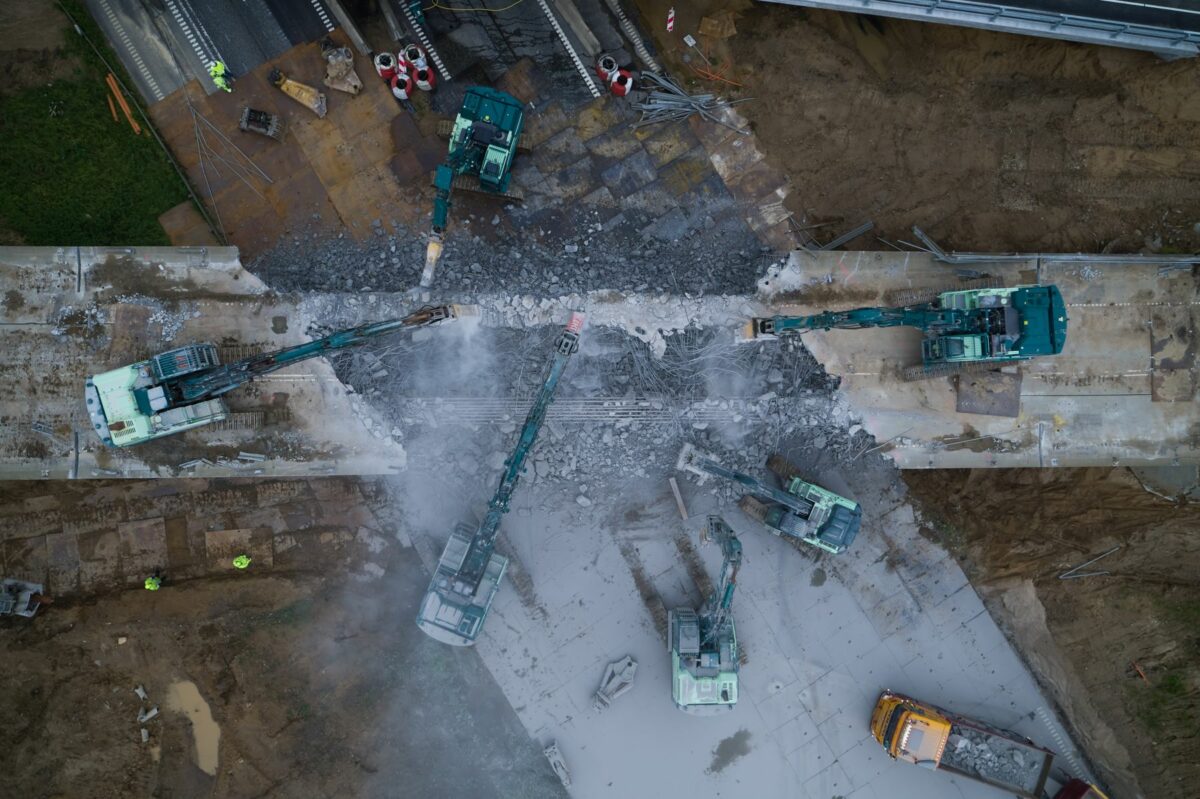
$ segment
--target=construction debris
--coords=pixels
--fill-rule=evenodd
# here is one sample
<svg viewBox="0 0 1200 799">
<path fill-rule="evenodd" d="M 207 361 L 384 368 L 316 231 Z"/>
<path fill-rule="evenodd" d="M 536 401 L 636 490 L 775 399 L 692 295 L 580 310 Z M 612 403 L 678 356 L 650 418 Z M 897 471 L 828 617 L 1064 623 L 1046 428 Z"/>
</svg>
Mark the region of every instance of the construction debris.
<svg viewBox="0 0 1200 799">
<path fill-rule="evenodd" d="M 143 686 L 140 684 L 133 689 L 133 691 L 143 702 L 147 700 L 148 696 Z"/>
<path fill-rule="evenodd" d="M 637 663 L 628 655 L 620 660 L 612 663 L 607 666 L 599 687 L 594 695 L 594 708 L 599 711 L 611 706 L 612 702 L 629 691 L 637 672 Z"/>
<path fill-rule="evenodd" d="M 239 129 L 245 132 L 254 132 L 281 141 L 285 132 L 285 123 L 278 115 L 244 106 L 242 110 L 239 122 Z"/>
<path fill-rule="evenodd" d="M 646 89 L 631 106 L 642 113 L 640 119 L 633 124 L 635 128 L 662 122 L 684 120 L 696 113 L 706 120 L 723 126 L 742 134 L 749 134 L 749 130 L 732 125 L 718 116 L 718 112 L 751 99 L 745 98 L 733 101 L 722 100 L 713 94 L 690 95 L 671 79 L 651 73 L 643 73 L 642 80 Z"/>
<path fill-rule="evenodd" d="M 327 36 L 320 43 L 322 54 L 327 62 L 326 75 L 323 82 L 328 87 L 356 96 L 362 89 L 363 85 L 355 70 L 353 54 L 349 47 L 340 47 Z"/>
<path fill-rule="evenodd" d="M 1121 545 L 1117 545 L 1098 556 L 1075 566 L 1058 575 L 1058 580 L 1077 579 L 1095 576 L 1101 576 L 1110 575 L 1109 571 L 1099 571 L 1083 572 L 1081 570 L 1116 552 L 1122 548 Z"/>
<path fill-rule="evenodd" d="M 565 787 L 571 787 L 571 779 L 569 771 L 555 741 L 553 741 L 542 750 L 550 763 L 557 776 Z"/>
<path fill-rule="evenodd" d="M 29 618 L 33 617 L 43 601 L 42 593 L 43 585 L 12 579 L 0 580 L 0 616 L 9 615 L 17 615 Z"/>
<path fill-rule="evenodd" d="M 140 710 L 137 719 L 138 723 L 144 723 L 154 718 L 159 714 L 159 710 L 157 706 L 154 706 L 148 711 L 144 708 Z"/>
<path fill-rule="evenodd" d="M 682 519 L 685 521 L 689 518 L 687 510 L 679 489 L 676 478 L 672 476 L 668 480 L 670 486 L 679 511 Z"/>
</svg>

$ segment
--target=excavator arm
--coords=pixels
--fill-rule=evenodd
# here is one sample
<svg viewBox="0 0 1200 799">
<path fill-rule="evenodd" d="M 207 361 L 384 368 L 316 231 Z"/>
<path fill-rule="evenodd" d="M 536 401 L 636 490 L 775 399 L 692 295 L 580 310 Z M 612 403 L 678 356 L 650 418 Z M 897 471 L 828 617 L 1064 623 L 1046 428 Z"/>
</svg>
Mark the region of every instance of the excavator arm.
<svg viewBox="0 0 1200 799">
<path fill-rule="evenodd" d="M 494 550 L 499 527 L 554 396 L 560 378 L 571 355 L 576 353 L 584 316 L 574 312 L 556 343 L 556 352 L 538 395 L 528 414 L 513 452 L 505 462 L 505 469 L 483 520 L 475 530 L 461 523 L 453 530 L 439 560 L 416 619 L 419 628 L 435 639 L 456 646 L 471 646 L 481 631 L 509 561 Z"/>
<path fill-rule="evenodd" d="M 257 378 L 299 362 L 334 351 L 360 345 L 376 337 L 400 330 L 424 327 L 476 313 L 474 306 L 444 305 L 440 306 L 426 306 L 403 318 L 374 323 L 336 332 L 312 341 L 275 351 L 254 356 L 228 364 L 216 365 L 202 371 L 192 373 L 166 384 L 167 394 L 172 399 L 172 406 L 184 405 L 219 397 Z"/>
<path fill-rule="evenodd" d="M 717 638 L 730 616 L 737 575 L 742 559 L 742 544 L 732 529 L 720 516 L 710 515 L 707 520 L 706 531 L 708 537 L 717 541 L 721 546 L 723 557 L 722 568 L 719 583 L 713 594 L 708 598 L 702 612 L 705 622 L 702 626 L 706 631 L 702 645 Z"/>
<path fill-rule="evenodd" d="M 928 304 L 895 308 L 870 307 L 804 316 L 755 317 L 744 328 L 742 336 L 744 340 L 790 336 L 813 330 L 852 329 L 905 326 L 934 331 L 952 327 L 959 323 L 961 314 L 957 311 L 940 309 Z"/>
<path fill-rule="evenodd" d="M 508 511 L 511 499 L 554 397 L 557 385 L 570 357 L 578 350 L 579 337 L 584 323 L 584 315 L 574 312 L 555 345 L 556 352 L 540 391 L 526 418 L 516 446 L 506 462 L 499 486 L 489 502 L 487 513 L 473 537 L 471 546 L 463 562 L 460 574 L 465 582 L 478 581 L 490 557 L 503 515 Z"/>
<path fill-rule="evenodd" d="M 702 481 L 710 475 L 721 477 L 741 484 L 755 497 L 782 505 L 803 518 L 807 518 L 813 508 L 812 503 L 780 489 L 768 485 L 747 474 L 726 468 L 697 450 L 693 445 L 685 443 L 677 460 L 676 468 L 682 471 L 688 471 L 700 477 Z"/>
</svg>

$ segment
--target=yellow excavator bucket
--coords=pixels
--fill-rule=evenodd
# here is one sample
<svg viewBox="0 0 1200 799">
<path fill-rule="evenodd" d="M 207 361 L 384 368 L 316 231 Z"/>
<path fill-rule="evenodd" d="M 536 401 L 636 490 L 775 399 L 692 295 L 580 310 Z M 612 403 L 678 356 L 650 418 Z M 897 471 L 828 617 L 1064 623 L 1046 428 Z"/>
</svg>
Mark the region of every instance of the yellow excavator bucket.
<svg viewBox="0 0 1200 799">
<path fill-rule="evenodd" d="M 271 83 L 293 99 L 311 110 L 320 118 L 324 118 L 327 112 L 326 97 L 314 87 L 289 79 L 280 69 L 272 69 L 269 78 Z"/>
<path fill-rule="evenodd" d="M 425 263 L 420 280 L 420 287 L 427 287 L 431 285 L 435 269 L 442 252 L 443 245 L 441 237 L 431 236 L 427 248 Z"/>
</svg>

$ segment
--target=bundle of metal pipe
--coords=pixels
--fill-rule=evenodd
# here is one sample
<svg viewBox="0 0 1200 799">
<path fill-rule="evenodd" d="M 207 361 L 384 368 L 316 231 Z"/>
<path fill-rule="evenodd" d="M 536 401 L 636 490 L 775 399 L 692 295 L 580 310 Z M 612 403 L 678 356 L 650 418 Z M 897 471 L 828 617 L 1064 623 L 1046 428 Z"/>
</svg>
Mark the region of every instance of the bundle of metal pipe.
<svg viewBox="0 0 1200 799">
<path fill-rule="evenodd" d="M 666 121 L 683 120 L 694 114 L 743 134 L 748 134 L 748 130 L 734 126 L 717 115 L 719 110 L 744 102 L 751 98 L 732 101 L 723 100 L 712 94 L 690 95 L 669 78 L 644 71 L 640 79 L 645 89 L 633 103 L 633 107 L 641 112 L 641 117 L 633 127 L 638 127 Z"/>
</svg>

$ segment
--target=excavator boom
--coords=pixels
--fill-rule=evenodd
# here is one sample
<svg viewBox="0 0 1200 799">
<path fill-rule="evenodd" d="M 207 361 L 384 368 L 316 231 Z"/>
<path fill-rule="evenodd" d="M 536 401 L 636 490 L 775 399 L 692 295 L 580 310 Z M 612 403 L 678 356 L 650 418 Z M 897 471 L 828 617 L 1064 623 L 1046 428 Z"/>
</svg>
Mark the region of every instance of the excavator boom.
<svg viewBox="0 0 1200 799">
<path fill-rule="evenodd" d="M 218 397 L 257 378 L 294 364 L 333 351 L 361 345 L 371 339 L 400 330 L 430 326 L 471 313 L 471 306 L 425 306 L 405 317 L 339 331 L 312 341 L 271 352 L 253 356 L 228 364 L 218 365 L 180 378 L 171 393 L 176 400 L 173 405 L 188 404 Z"/>
<path fill-rule="evenodd" d="M 190 344 L 114 370 L 89 377 L 84 386 L 85 401 L 94 431 L 107 446 L 125 447 L 224 420 L 229 413 L 222 396 L 255 379 L 285 367 L 333 351 L 357 345 L 394 331 L 428 326 L 456 318 L 479 314 L 474 306 L 446 305 L 425 307 L 405 317 L 332 333 L 316 340 L 222 365 L 215 345 L 211 343 Z"/>
<path fill-rule="evenodd" d="M 1060 353 L 1065 345 L 1067 326 L 1066 310 L 1059 289 L 1053 285 L 1029 285 L 1012 288 L 985 288 L 945 291 L 936 295 L 932 301 L 897 307 L 869 307 L 803 316 L 754 317 L 745 326 L 741 339 L 778 338 L 814 330 L 874 328 L 902 326 L 916 328 L 926 333 L 921 345 L 921 364 L 906 370 L 906 380 L 952 373 L 974 364 L 1001 363 Z"/>
<path fill-rule="evenodd" d="M 555 354 L 539 393 L 528 414 L 513 452 L 506 461 L 503 474 L 482 521 L 474 531 L 464 523 L 457 526 L 447 542 L 417 616 L 418 627 L 435 639 L 456 646 L 471 646 L 481 631 L 507 565 L 507 559 L 494 552 L 496 537 L 528 457 L 535 443 L 567 362 L 577 350 L 584 319 L 582 314 L 574 313 L 556 343 Z"/>
<path fill-rule="evenodd" d="M 703 632 L 702 645 L 717 639 L 729 622 L 737 575 L 742 561 L 742 546 L 732 529 L 720 516 L 710 515 L 707 520 L 707 535 L 718 542 L 722 550 L 723 560 L 720 580 L 714 592 L 707 600 L 701 615 L 700 621 Z"/>
</svg>

